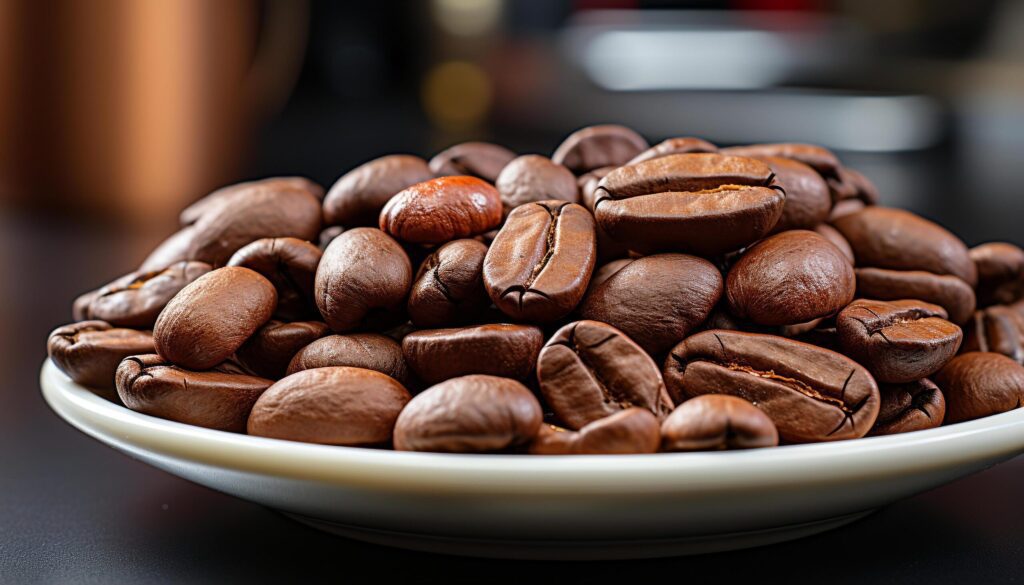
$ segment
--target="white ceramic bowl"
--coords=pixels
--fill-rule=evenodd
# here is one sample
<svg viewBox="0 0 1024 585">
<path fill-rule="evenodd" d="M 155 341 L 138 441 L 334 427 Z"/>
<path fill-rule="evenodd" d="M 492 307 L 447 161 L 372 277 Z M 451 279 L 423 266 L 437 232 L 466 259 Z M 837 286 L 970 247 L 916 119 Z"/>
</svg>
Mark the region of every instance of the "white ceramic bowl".
<svg viewBox="0 0 1024 585">
<path fill-rule="evenodd" d="M 78 429 L 127 454 L 196 483 L 274 508 L 317 528 L 356 539 L 419 550 L 492 557 L 575 559 L 639 558 L 719 551 L 767 544 L 807 536 L 854 521 L 880 506 L 981 470 L 1024 451 L 1024 409 L 941 428 L 895 436 L 737 452 L 616 456 L 536 456 L 424 454 L 306 444 L 215 431 L 150 417 L 114 404 L 73 383 L 48 360 L 40 372 L 43 395 L 54 411 Z"/>
</svg>

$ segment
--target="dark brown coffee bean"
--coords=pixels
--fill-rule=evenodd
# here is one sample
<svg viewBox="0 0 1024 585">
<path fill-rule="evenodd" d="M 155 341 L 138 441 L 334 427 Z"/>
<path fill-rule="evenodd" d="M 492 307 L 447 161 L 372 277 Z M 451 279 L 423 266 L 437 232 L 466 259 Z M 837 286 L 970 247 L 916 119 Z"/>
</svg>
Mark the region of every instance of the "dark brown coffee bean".
<svg viewBox="0 0 1024 585">
<path fill-rule="evenodd" d="M 853 265 L 855 261 L 853 251 L 850 245 L 840 233 L 829 224 L 823 223 L 814 227 L 813 230 L 838 248 L 845 258 Z"/>
<path fill-rule="evenodd" d="M 591 278 L 590 283 L 588 288 L 588 292 L 596 288 L 620 270 L 634 261 L 634 258 L 623 258 L 621 259 L 613 260 L 596 268 Z"/>
<path fill-rule="evenodd" d="M 779 437 L 777 429 L 769 416 L 745 399 L 725 394 L 705 394 L 688 400 L 677 407 L 661 426 L 662 450 L 671 452 L 690 451 L 730 450 L 773 447 L 778 445 Z"/>
<path fill-rule="evenodd" d="M 729 271 L 726 281 L 726 296 L 731 314 L 743 319 L 749 319 L 762 325 L 786 325 L 802 323 L 834 314 L 854 298 L 856 283 L 853 269 L 841 251 L 817 233 L 805 230 L 791 230 L 764 239 L 747 250 Z"/>
<path fill-rule="evenodd" d="M 314 277 L 322 255 L 321 249 L 309 242 L 291 238 L 264 238 L 251 243 L 238 250 L 228 261 L 228 266 L 239 266 L 251 269 L 261 274 L 273 284 L 278 294 L 278 302 L 275 316 L 284 320 L 293 320 L 320 317 L 313 298 Z"/>
<path fill-rule="evenodd" d="M 328 325 L 336 332 L 349 331 L 367 323 L 386 320 L 403 307 L 411 284 L 412 270 L 409 259 L 399 244 L 382 231 L 371 228 L 357 228 L 345 232 L 334 240 L 324 253 L 315 275 L 314 296 L 317 306 Z"/>
<path fill-rule="evenodd" d="M 598 125 L 580 129 L 569 135 L 558 147 L 552 156 L 554 162 L 564 165 L 578 176 L 601 167 L 623 165 L 649 147 L 645 139 L 631 129 L 617 125 Z"/>
<path fill-rule="evenodd" d="M 704 255 L 716 255 L 740 248 L 762 237 L 775 226 L 783 210 L 785 195 L 767 164 L 753 159 L 713 154 L 682 154 L 663 157 L 614 170 L 601 181 L 595 193 L 595 217 L 599 225 L 614 239 L 627 244 L 633 249 L 645 251 L 658 250 L 686 251 Z"/>
<path fill-rule="evenodd" d="M 452 146 L 437 154 L 430 160 L 429 167 L 437 177 L 462 175 L 475 177 L 493 184 L 505 166 L 516 158 L 516 154 L 510 150 L 500 145 L 483 142 L 466 142 Z"/>
<path fill-rule="evenodd" d="M 672 410 L 672 403 L 668 396 L 657 365 L 642 349 L 619 330 L 607 324 L 594 321 L 580 321 L 563 326 L 548 342 L 541 351 L 537 363 L 537 374 L 541 390 L 547 403 L 562 423 L 572 430 L 579 430 L 590 423 L 632 407 L 644 408 L 662 419 Z"/>
<path fill-rule="evenodd" d="M 865 176 L 856 170 L 840 166 L 835 177 L 828 178 L 832 201 L 837 203 L 843 200 L 855 199 L 867 205 L 874 205 L 878 203 L 880 198 L 877 187 Z"/>
<path fill-rule="evenodd" d="M 89 312 L 89 308 L 92 302 L 99 294 L 99 288 L 79 295 L 73 302 L 72 309 L 72 317 L 73 321 L 79 321 L 90 320 Z"/>
<path fill-rule="evenodd" d="M 494 452 L 529 443 L 538 432 L 542 419 L 541 407 L 531 392 L 519 382 L 506 378 L 483 375 L 471 375 L 445 381 L 426 390 L 413 398 L 398 417 L 394 434 L 394 449 L 402 451 L 458 452 Z"/>
<path fill-rule="evenodd" d="M 237 351 L 237 359 L 247 370 L 265 378 L 278 379 L 284 376 L 289 363 L 299 350 L 328 334 L 330 330 L 325 323 L 317 321 L 293 322 L 284 322 L 272 320 L 258 330 Z"/>
<path fill-rule="evenodd" d="M 377 227 L 380 212 L 390 198 L 403 190 L 415 184 L 432 179 L 435 176 L 424 159 L 410 155 L 388 155 L 367 162 L 353 169 L 338 179 L 324 198 L 323 205 L 324 221 L 329 224 L 338 224 L 349 228 L 363 226 Z"/>
<path fill-rule="evenodd" d="M 485 374 L 523 380 L 529 377 L 533 372 L 540 349 L 544 342 L 542 330 L 532 326 L 505 324 L 489 324 L 471 327 L 415 331 L 402 339 L 402 352 L 407 364 L 422 381 L 428 384 L 434 384 L 453 378 L 470 374 Z"/>
<path fill-rule="evenodd" d="M 331 226 L 322 230 L 318 239 L 318 248 L 322 251 L 326 249 L 330 242 L 343 233 L 346 229 L 341 226 Z"/>
<path fill-rule="evenodd" d="M 490 304 L 483 282 L 482 269 L 488 246 L 475 240 L 461 239 L 445 244 L 432 253 L 420 266 L 408 298 L 407 309 L 412 322 L 418 326 L 427 328 L 472 322 L 481 316 Z"/>
<path fill-rule="evenodd" d="M 187 226 L 171 235 L 154 249 L 143 261 L 136 271 L 138 273 L 147 273 L 160 271 L 172 265 L 189 259 L 196 231 L 195 226 Z"/>
<path fill-rule="evenodd" d="M 208 211 L 220 205 L 222 201 L 239 192 L 251 192 L 262 189 L 293 190 L 304 191 L 319 201 L 324 199 L 324 189 L 318 184 L 304 177 L 274 177 L 265 179 L 240 183 L 223 187 L 212 192 L 183 210 L 179 217 L 181 225 L 185 226 L 193 224 Z"/>
<path fill-rule="evenodd" d="M 387 375 L 407 386 L 410 380 L 400 344 L 393 339 L 384 335 L 373 333 L 357 333 L 344 335 L 334 335 L 323 337 L 312 342 L 298 351 L 287 366 L 287 375 L 310 369 L 337 366 L 348 366 L 376 371 Z"/>
<path fill-rule="evenodd" d="M 974 351 L 999 353 L 1008 357 L 1019 363 L 1024 364 L 1024 314 L 1006 306 L 1000 305 L 995 305 L 976 312 L 966 327 L 965 340 L 961 349 L 964 353 Z"/>
<path fill-rule="evenodd" d="M 879 408 L 879 395 L 876 383 L 866 369 L 843 355 L 815 346 L 776 336 L 718 330 L 695 334 L 674 347 L 665 362 L 664 373 L 667 388 L 677 403 L 700 395 L 725 393 L 746 399 L 765 412 L 775 424 L 781 437 L 787 442 L 796 443 L 849 439 L 863 437 L 874 424 Z"/>
<path fill-rule="evenodd" d="M 417 184 L 399 193 L 386 204 L 379 217 L 380 229 L 401 241 L 417 244 L 438 244 L 483 233 L 499 225 L 502 218 L 502 207 L 499 193 L 494 187 L 477 178 L 465 176 L 448 176 Z"/>
<path fill-rule="evenodd" d="M 718 152 L 735 156 L 759 158 L 768 157 L 779 157 L 795 160 L 814 168 L 823 178 L 837 177 L 842 165 L 836 155 L 827 149 L 816 145 L 796 143 L 767 143 L 723 148 Z"/>
<path fill-rule="evenodd" d="M 942 391 L 946 404 L 945 423 L 956 423 L 975 419 L 1019 408 L 1024 400 L 1024 367 L 1004 355 L 987 352 L 972 352 L 957 356 L 932 378 Z"/>
<path fill-rule="evenodd" d="M 155 351 L 166 360 L 188 369 L 199 370 L 211 368 L 227 359 L 260 327 L 270 319 L 276 305 L 277 296 L 274 287 L 266 278 L 251 270 L 239 267 L 225 267 L 207 273 L 185 287 L 171 300 L 160 314 L 154 328 Z"/>
<path fill-rule="evenodd" d="M 552 161 L 546 157 L 538 155 L 524 155 L 515 159 L 505 166 L 497 178 L 495 185 L 501 196 L 501 200 L 507 211 L 524 204 L 552 200 L 559 200 L 574 203 L 578 201 L 578 189 L 575 176 L 565 167 Z"/>
<path fill-rule="evenodd" d="M 975 296 L 972 288 L 957 276 L 939 275 L 927 271 L 890 270 L 871 268 L 855 268 L 858 297 L 884 300 L 917 299 L 941 306 L 947 311 L 951 322 L 961 325 L 967 322 L 975 308 Z"/>
<path fill-rule="evenodd" d="M 722 276 L 713 264 L 700 258 L 679 254 L 660 254 L 637 259 L 617 272 L 589 293 L 581 305 L 580 313 L 583 318 L 607 323 L 621 330 L 646 351 L 654 355 L 662 354 L 686 336 L 704 321 L 721 298 L 723 286 Z"/>
<path fill-rule="evenodd" d="M 585 293 L 596 261 L 596 239 L 593 217 L 580 205 L 556 201 L 547 201 L 520 206 L 513 211 L 488 250 L 483 266 L 483 279 L 488 295 L 501 311 L 513 318 L 534 322 L 548 322 L 561 319 L 574 309 Z"/>
<path fill-rule="evenodd" d="M 268 379 L 239 373 L 229 367 L 203 371 L 191 371 L 172 364 L 157 354 L 131 356 L 120 363 L 116 373 L 118 395 L 126 406 L 135 411 L 169 420 L 223 431 L 244 432 L 252 406 L 273 381 Z"/>
<path fill-rule="evenodd" d="M 135 272 L 122 277 L 99 289 L 85 311 L 89 318 L 105 321 L 113 325 L 136 328 L 152 328 L 159 314 L 171 299 L 186 286 L 213 268 L 207 263 L 183 261 L 172 265 L 160 271 L 145 273 Z"/>
<path fill-rule="evenodd" d="M 679 137 L 665 140 L 660 143 L 649 148 L 639 154 L 623 165 L 631 165 L 674 154 L 705 153 L 713 153 L 718 151 L 718 147 L 711 143 L 702 139 L 693 137 Z"/>
<path fill-rule="evenodd" d="M 247 427 L 249 435 L 321 444 L 357 446 L 387 444 L 391 439 L 396 419 L 411 397 L 407 390 L 393 378 L 375 371 L 350 367 L 325 367 L 301 371 L 288 376 L 275 383 L 263 393 L 252 408 Z"/>
<path fill-rule="evenodd" d="M 577 181 L 580 188 L 580 203 L 593 214 L 596 200 L 596 189 L 603 177 L 618 167 L 602 167 L 579 177 Z M 611 238 L 595 220 L 595 230 L 597 238 L 598 262 L 606 262 L 616 259 L 625 258 L 629 253 L 629 247 L 628 243 L 617 241 Z"/>
<path fill-rule="evenodd" d="M 795 229 L 811 229 L 827 219 L 832 207 L 832 203 L 827 184 L 813 168 L 796 160 L 777 157 L 767 157 L 760 159 L 767 163 L 776 177 L 776 181 L 785 190 L 785 201 L 782 213 L 772 232 L 779 232 Z"/>
<path fill-rule="evenodd" d="M 596 192 L 601 180 L 618 167 L 607 166 L 599 168 L 589 172 L 577 178 L 577 183 L 580 193 L 580 203 L 593 214 L 596 201 Z"/>
<path fill-rule="evenodd" d="M 530 445 L 529 453 L 539 455 L 633 454 L 653 453 L 657 451 L 660 441 L 660 425 L 658 419 L 647 410 L 640 408 L 629 408 L 588 424 L 578 431 L 573 431 L 552 425 L 541 425 L 539 432 Z"/>
<path fill-rule="evenodd" d="M 878 301 L 861 299 L 854 302 L 841 311 L 836 320 L 836 327 L 843 353 L 865 366 L 878 382 L 891 383 L 907 383 L 929 376 L 944 366 L 957 353 L 963 338 L 961 329 L 945 319 L 947 312 L 938 306 L 916 300 Z"/>
<path fill-rule="evenodd" d="M 149 332 L 123 328 L 114 328 L 109 323 L 94 320 L 79 322 L 59 327 L 50 334 L 47 345 L 48 354 L 53 363 L 73 381 L 81 385 L 104 389 L 114 388 L 114 372 L 121 360 L 128 356 L 154 352 L 153 335 Z"/>
<path fill-rule="evenodd" d="M 1012 244 L 1000 242 L 990 242 L 970 249 L 969 254 L 977 269 L 978 281 L 976 289 L 978 304 L 983 307 L 994 304 L 1010 304 L 1024 297 L 1024 250 Z"/>
<path fill-rule="evenodd" d="M 862 211 L 866 206 L 863 202 L 857 199 L 846 199 L 835 203 L 831 210 L 827 221 L 831 224 L 840 218 L 849 215 Z"/>
<path fill-rule="evenodd" d="M 941 425 L 944 419 L 946 408 L 943 394 L 935 384 L 926 378 L 915 381 L 899 384 L 880 384 L 881 403 L 878 417 L 875 423 L 868 436 L 888 435 L 935 428 Z"/>
</svg>

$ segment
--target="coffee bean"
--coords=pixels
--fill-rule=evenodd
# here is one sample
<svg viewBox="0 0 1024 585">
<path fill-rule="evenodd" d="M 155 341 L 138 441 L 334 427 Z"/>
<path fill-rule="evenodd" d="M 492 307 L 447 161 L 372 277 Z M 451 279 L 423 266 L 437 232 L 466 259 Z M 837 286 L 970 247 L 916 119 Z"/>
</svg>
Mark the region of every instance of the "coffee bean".
<svg viewBox="0 0 1024 585">
<path fill-rule="evenodd" d="M 591 278 L 588 288 L 588 293 L 600 285 L 623 268 L 633 262 L 634 258 L 624 258 L 613 260 L 596 268 Z"/>
<path fill-rule="evenodd" d="M 92 320 L 79 322 L 59 327 L 49 334 L 47 346 L 49 356 L 53 363 L 73 381 L 82 385 L 104 389 L 114 388 L 114 372 L 121 360 L 128 356 L 153 352 L 153 336 L 149 332 L 123 328 L 116 328 L 105 322 Z"/>
<path fill-rule="evenodd" d="M 842 165 L 838 158 L 829 150 L 821 146 L 797 143 L 767 143 L 723 148 L 718 152 L 735 156 L 759 158 L 770 157 L 778 157 L 796 160 L 813 168 L 824 178 L 838 177 Z"/>
<path fill-rule="evenodd" d="M 529 443 L 539 430 L 542 418 L 541 408 L 537 400 L 527 388 L 515 380 L 487 375 L 471 375 L 452 379 L 429 388 L 412 399 L 398 417 L 394 434 L 394 449 L 402 451 L 464 452 L 497 452 Z"/>
<path fill-rule="evenodd" d="M 516 154 L 503 146 L 484 142 L 465 142 L 448 148 L 434 156 L 428 164 L 431 170 L 437 177 L 462 175 L 475 177 L 493 184 L 505 166 L 516 158 Z"/>
<path fill-rule="evenodd" d="M 878 301 L 861 299 L 853 302 L 840 313 L 836 320 L 837 331 L 843 353 L 866 367 L 876 381 L 887 383 L 907 383 L 929 376 L 944 366 L 957 353 L 963 338 L 961 329 L 945 319 L 947 314 L 941 307 L 916 300 Z"/>
<path fill-rule="evenodd" d="M 290 191 L 296 190 L 305 192 L 319 201 L 324 199 L 324 188 L 305 177 L 273 177 L 265 179 L 234 184 L 216 190 L 184 209 L 181 213 L 179 219 L 182 226 L 190 225 L 196 222 L 202 215 L 218 206 L 226 199 L 233 197 L 235 193 L 243 192 L 252 192 L 265 189 Z"/>
<path fill-rule="evenodd" d="M 672 402 L 668 396 L 657 365 L 640 347 L 619 330 L 604 323 L 586 320 L 568 324 L 557 331 L 541 351 L 537 363 L 537 375 L 541 391 L 547 403 L 562 423 L 570 429 L 578 430 L 595 421 L 632 407 L 644 408 L 662 419 L 672 410 Z"/>
<path fill-rule="evenodd" d="M 900 384 L 880 384 L 881 403 L 877 420 L 868 436 L 887 435 L 936 428 L 942 424 L 946 412 L 945 400 L 942 393 L 934 383 L 927 378 Z"/>
<path fill-rule="evenodd" d="M 1001 305 L 995 305 L 976 312 L 966 327 L 965 339 L 961 351 L 966 352 L 978 351 L 999 353 L 1008 357 L 1019 363 L 1024 364 L 1024 314 L 1009 307 Z"/>
<path fill-rule="evenodd" d="M 766 157 L 761 160 L 769 165 L 776 178 L 776 182 L 785 190 L 785 201 L 781 216 L 771 232 L 776 233 L 794 229 L 812 229 L 827 219 L 832 207 L 832 203 L 827 184 L 813 168 L 796 160 L 777 157 Z"/>
<path fill-rule="evenodd" d="M 580 188 L 580 203 L 593 214 L 596 201 L 596 190 L 602 178 L 618 167 L 602 167 L 579 177 L 577 182 Z M 595 229 L 597 240 L 598 262 L 607 262 L 611 260 L 625 258 L 629 253 L 629 247 L 628 243 L 617 241 L 611 238 L 603 228 L 595 222 Z"/>
<path fill-rule="evenodd" d="M 501 311 L 513 318 L 535 322 L 550 322 L 564 317 L 576 307 L 586 291 L 596 259 L 596 238 L 592 216 L 580 205 L 556 201 L 547 201 L 518 207 L 511 214 L 488 250 L 483 266 L 483 279 L 489 297 Z"/>
<path fill-rule="evenodd" d="M 376 371 L 388 375 L 408 387 L 410 380 L 400 344 L 388 336 L 374 333 L 355 333 L 343 335 L 332 335 L 320 338 L 299 349 L 288 365 L 286 374 L 291 375 L 304 370 L 336 366 L 346 366 Z"/>
<path fill-rule="evenodd" d="M 558 147 L 552 156 L 554 162 L 564 165 L 578 176 L 601 167 L 623 165 L 649 147 L 647 141 L 633 130 L 620 125 L 598 125 L 580 129 L 569 135 Z"/>
<path fill-rule="evenodd" d="M 537 362 L 537 357 L 544 342 L 542 331 L 536 327 L 523 325 L 501 324 L 490 324 L 471 327 L 415 331 L 402 339 L 402 352 L 406 362 L 415 374 L 427 384 L 434 384 L 453 378 L 470 374 L 485 374 L 523 380 L 531 375 Z"/>
<path fill-rule="evenodd" d="M 588 424 L 578 431 L 573 431 L 551 425 L 541 425 L 539 432 L 530 445 L 529 450 L 530 454 L 547 455 L 627 454 L 656 453 L 660 442 L 660 425 L 658 419 L 647 410 L 640 408 L 629 408 Z"/>
<path fill-rule="evenodd" d="M 661 425 L 662 451 L 697 451 L 751 449 L 777 446 L 779 441 L 778 432 L 770 417 L 746 400 L 734 396 L 722 394 L 705 394 L 686 401 L 676 408 Z"/>
<path fill-rule="evenodd" d="M 182 423 L 231 432 L 244 432 L 249 415 L 254 403 L 274 381 L 268 379 L 239 373 L 229 367 L 202 371 L 191 371 L 173 364 L 156 354 L 129 356 L 118 366 L 116 374 L 118 396 L 127 407 L 138 412 Z"/>
<path fill-rule="evenodd" d="M 834 314 L 853 299 L 856 287 L 853 268 L 837 248 L 817 233 L 805 230 L 791 230 L 764 239 L 747 250 L 729 271 L 726 281 L 726 295 L 730 312 L 737 317 L 765 325 L 785 325 L 802 323 Z"/>
<path fill-rule="evenodd" d="M 839 440 L 863 437 L 874 424 L 879 409 L 879 395 L 876 383 L 866 369 L 843 355 L 815 346 L 771 335 L 712 330 L 699 333 L 684 340 L 672 350 L 665 362 L 664 375 L 667 388 L 677 403 L 700 395 L 725 393 L 746 399 L 765 412 L 775 424 L 782 439 L 791 443 Z"/>
<path fill-rule="evenodd" d="M 483 282 L 482 270 L 487 246 L 475 240 L 461 239 L 444 244 L 431 254 L 420 266 L 410 292 L 407 305 L 409 315 L 413 323 L 420 327 L 441 327 L 445 325 L 471 322 L 480 318 L 490 304 Z"/>
<path fill-rule="evenodd" d="M 134 272 L 117 279 L 98 290 L 84 311 L 87 318 L 105 321 L 116 326 L 139 328 L 152 328 L 160 312 L 166 305 L 180 290 L 193 281 L 211 270 L 211 266 L 205 263 L 184 261 L 173 265 L 163 270 L 147 273 Z"/>
<path fill-rule="evenodd" d="M 334 240 L 324 253 L 316 273 L 314 283 L 314 299 L 325 321 L 335 332 L 345 332 L 367 324 L 394 320 L 394 314 L 403 308 L 411 284 L 412 272 L 410 261 L 399 244 L 382 231 L 371 228 L 357 228 L 345 232 Z"/>
<path fill-rule="evenodd" d="M 830 224 L 822 223 L 814 227 L 813 230 L 838 248 L 845 258 L 853 265 L 855 261 L 853 251 L 849 244 L 841 234 L 834 228 Z"/>
<path fill-rule="evenodd" d="M 318 247 L 321 251 L 326 250 L 327 246 L 337 237 L 346 230 L 341 226 L 331 226 L 322 230 L 318 238 Z"/>
<path fill-rule="evenodd" d="M 156 351 L 164 359 L 188 369 L 198 370 L 207 369 L 227 359 L 261 326 L 270 319 L 276 305 L 277 297 L 274 287 L 266 278 L 251 270 L 239 267 L 224 267 L 205 274 L 182 289 L 167 305 L 159 315 L 153 332 Z"/>
<path fill-rule="evenodd" d="M 859 212 L 866 208 L 866 205 L 861 201 L 857 199 L 847 199 L 836 202 L 833 206 L 831 210 L 827 221 L 831 224 L 839 219 L 839 218 Z"/>
<path fill-rule="evenodd" d="M 987 352 L 972 352 L 960 355 L 954 358 L 932 378 L 942 391 L 946 401 L 945 423 L 962 422 L 1008 411 L 1020 407 L 1024 398 L 1024 367 L 1004 355 Z"/>
<path fill-rule="evenodd" d="M 663 354 L 703 322 L 721 298 L 723 286 L 721 275 L 714 265 L 703 259 L 681 254 L 660 254 L 640 258 L 628 264 L 591 291 L 581 304 L 580 313 L 583 318 L 607 323 L 617 328 L 652 355 Z"/>
<path fill-rule="evenodd" d="M 195 226 L 191 225 L 183 228 L 171 235 L 155 248 L 143 261 L 136 271 L 138 273 L 148 273 L 160 271 L 176 263 L 189 260 L 192 247 L 196 232 Z"/>
<path fill-rule="evenodd" d="M 465 176 L 451 176 L 435 179 L 414 185 L 396 195 L 382 209 L 379 220 L 380 229 L 401 241 L 418 244 L 438 244 L 483 233 L 499 225 L 502 218 L 502 207 L 499 193 L 494 187 L 477 178 Z"/>
<path fill-rule="evenodd" d="M 969 255 L 976 267 L 978 274 L 978 281 L 976 289 L 979 306 L 988 306 L 994 304 L 1010 304 L 1024 297 L 1024 250 L 1012 244 L 1000 242 L 991 242 L 969 249 Z"/>
<path fill-rule="evenodd" d="M 73 321 L 79 321 L 90 320 L 89 312 L 89 308 L 92 302 L 99 294 L 99 288 L 79 295 L 73 302 L 72 309 L 72 317 Z"/>
<path fill-rule="evenodd" d="M 328 334 L 330 330 L 325 323 L 317 321 L 287 322 L 272 320 L 258 330 L 237 351 L 237 359 L 247 370 L 265 378 L 278 379 L 284 376 L 289 363 L 299 350 Z"/>
<path fill-rule="evenodd" d="M 431 179 L 435 176 L 424 159 L 410 155 L 388 155 L 367 162 L 353 169 L 338 179 L 324 198 L 323 205 L 324 221 L 329 224 L 340 224 L 346 227 L 377 226 L 380 211 L 393 196 L 412 185 Z"/>
<path fill-rule="evenodd" d="M 693 137 L 679 137 L 665 140 L 660 143 L 645 150 L 623 165 L 632 165 L 662 157 L 674 154 L 703 153 L 713 153 L 718 151 L 718 147 L 711 143 L 702 139 Z"/>
<path fill-rule="evenodd" d="M 716 255 L 740 248 L 762 237 L 775 226 L 783 210 L 785 195 L 767 164 L 753 159 L 715 154 L 679 154 L 659 158 L 614 170 L 601 181 L 595 193 L 595 216 L 598 224 L 614 239 L 627 244 L 633 249 L 646 251 L 659 250 L 685 251 L 703 255 Z"/>
<path fill-rule="evenodd" d="M 412 397 L 397 380 L 378 372 L 355 367 L 324 367 L 302 371 L 290 375 L 275 383 L 262 394 L 256 402 L 249 417 L 247 428 L 250 435 L 304 442 L 334 445 L 362 446 L 387 444 L 391 440 L 396 418 Z"/>
<path fill-rule="evenodd" d="M 610 173 L 619 167 L 608 166 L 598 168 L 578 177 L 577 182 L 580 194 L 580 203 L 592 213 L 594 212 L 596 200 L 596 192 L 601 180 Z"/>
<path fill-rule="evenodd" d="M 832 201 L 836 203 L 841 201 L 855 199 L 867 205 L 876 205 L 880 198 L 877 187 L 865 176 L 856 170 L 841 166 L 837 170 L 836 176 L 828 178 Z"/>
<path fill-rule="evenodd" d="M 515 159 L 505 166 L 497 178 L 495 185 L 501 196 L 502 202 L 507 211 L 524 204 L 552 200 L 559 200 L 574 203 L 578 201 L 578 189 L 575 176 L 565 167 L 539 155 L 524 155 Z"/>
<path fill-rule="evenodd" d="M 925 271 L 899 270 L 889 270 L 873 268 L 855 268 L 858 297 L 882 300 L 917 299 L 941 306 L 948 312 L 950 322 L 962 325 L 969 319 L 975 307 L 975 296 L 972 288 L 957 276 L 939 275 Z"/>
<path fill-rule="evenodd" d="M 241 266 L 258 272 L 272 283 L 277 291 L 278 301 L 275 316 L 286 321 L 320 317 L 313 298 L 314 277 L 322 255 L 321 249 L 309 242 L 291 238 L 264 238 L 251 243 L 238 250 L 228 261 L 227 266 Z"/>
</svg>

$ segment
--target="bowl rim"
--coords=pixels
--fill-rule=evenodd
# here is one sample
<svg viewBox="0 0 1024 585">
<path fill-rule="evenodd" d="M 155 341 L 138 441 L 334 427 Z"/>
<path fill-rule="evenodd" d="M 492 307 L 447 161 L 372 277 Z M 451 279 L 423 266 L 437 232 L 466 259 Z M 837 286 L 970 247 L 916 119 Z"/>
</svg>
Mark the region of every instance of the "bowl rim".
<svg viewBox="0 0 1024 585">
<path fill-rule="evenodd" d="M 364 488 L 403 491 L 433 490 L 437 493 L 539 493 L 573 495 L 584 493 L 655 493 L 743 489 L 812 482 L 828 485 L 866 476 L 897 477 L 918 471 L 957 466 L 984 459 L 1007 458 L 1024 451 L 1024 408 L 948 426 L 894 435 L 742 451 L 621 455 L 536 455 L 424 453 L 303 443 L 213 430 L 146 415 L 113 403 L 71 380 L 47 358 L 41 368 L 40 383 L 44 399 L 54 412 L 77 429 L 130 455 L 154 454 L 168 460 L 183 460 L 222 470 Z"/>
</svg>

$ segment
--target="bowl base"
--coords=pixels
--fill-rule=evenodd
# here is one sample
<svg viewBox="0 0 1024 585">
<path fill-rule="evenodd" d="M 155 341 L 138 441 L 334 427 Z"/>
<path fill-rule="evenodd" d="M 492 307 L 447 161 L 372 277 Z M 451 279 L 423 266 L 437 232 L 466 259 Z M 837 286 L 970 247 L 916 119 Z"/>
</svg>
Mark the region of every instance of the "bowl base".
<svg viewBox="0 0 1024 585">
<path fill-rule="evenodd" d="M 568 541 L 483 539 L 439 536 L 364 528 L 282 511 L 284 515 L 313 528 L 344 537 L 380 545 L 432 553 L 474 557 L 531 560 L 618 560 L 668 557 L 703 554 L 763 546 L 806 537 L 846 525 L 862 518 L 876 510 L 868 510 L 817 521 L 758 530 L 676 538 L 625 540 L 590 540 Z"/>
</svg>

